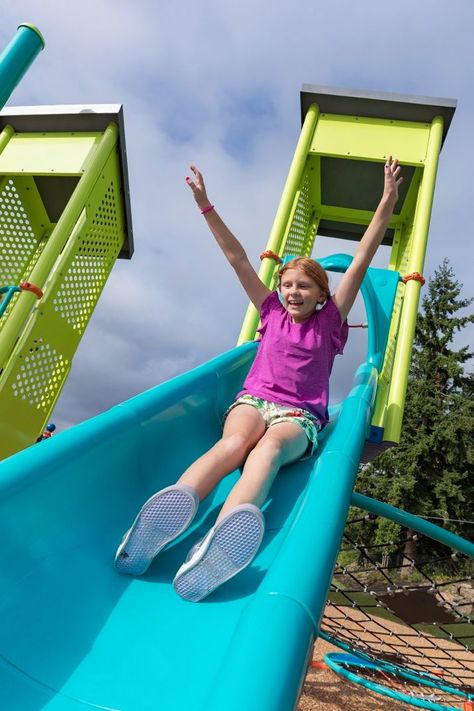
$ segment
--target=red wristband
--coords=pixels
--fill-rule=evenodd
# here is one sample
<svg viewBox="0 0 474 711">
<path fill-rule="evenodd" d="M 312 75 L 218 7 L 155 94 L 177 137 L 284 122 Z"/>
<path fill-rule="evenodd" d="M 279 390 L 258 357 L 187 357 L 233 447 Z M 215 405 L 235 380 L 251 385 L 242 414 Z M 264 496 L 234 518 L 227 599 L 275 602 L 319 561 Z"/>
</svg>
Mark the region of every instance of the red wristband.
<svg viewBox="0 0 474 711">
<path fill-rule="evenodd" d="M 201 209 L 201 214 L 205 215 L 207 213 L 213 210 L 214 210 L 214 205 L 210 205 L 210 206 L 202 210 Z"/>
</svg>

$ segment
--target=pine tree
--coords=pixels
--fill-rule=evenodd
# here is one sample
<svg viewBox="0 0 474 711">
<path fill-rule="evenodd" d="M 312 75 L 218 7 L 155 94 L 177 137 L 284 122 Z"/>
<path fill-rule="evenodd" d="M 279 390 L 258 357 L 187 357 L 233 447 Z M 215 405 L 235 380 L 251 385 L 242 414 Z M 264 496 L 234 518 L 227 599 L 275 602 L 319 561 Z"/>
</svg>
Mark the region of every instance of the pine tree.
<svg viewBox="0 0 474 711">
<path fill-rule="evenodd" d="M 462 521 L 473 520 L 472 503 L 474 496 L 474 375 L 467 367 L 474 354 L 466 345 L 456 349 L 454 343 L 456 335 L 474 322 L 474 315 L 464 315 L 473 300 L 461 298 L 462 284 L 456 281 L 453 271 L 446 258 L 429 281 L 428 290 L 422 301 L 423 312 L 418 319 L 400 445 L 384 453 L 362 471 L 358 479 L 357 490 L 415 514 L 431 518 L 433 522 L 467 538 L 472 536 L 473 526 Z M 384 519 L 378 519 L 359 533 L 364 538 L 369 537 L 373 543 L 400 538 L 400 526 Z M 404 552 L 411 557 L 415 554 L 415 542 L 409 541 Z"/>
</svg>

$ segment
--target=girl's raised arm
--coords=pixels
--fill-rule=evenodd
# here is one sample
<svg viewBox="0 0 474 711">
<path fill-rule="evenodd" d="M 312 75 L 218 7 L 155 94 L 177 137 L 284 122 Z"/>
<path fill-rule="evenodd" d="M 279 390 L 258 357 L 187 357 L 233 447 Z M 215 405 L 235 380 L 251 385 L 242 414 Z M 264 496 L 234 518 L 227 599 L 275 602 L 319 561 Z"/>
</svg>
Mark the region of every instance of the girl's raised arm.
<svg viewBox="0 0 474 711">
<path fill-rule="evenodd" d="M 250 300 L 259 311 L 263 302 L 272 292 L 265 286 L 252 266 L 243 247 L 222 220 L 208 199 L 202 173 L 192 164 L 190 167 L 195 177 L 193 181 L 190 177 L 186 177 L 186 181 L 192 191 L 197 204 L 205 218 L 210 229 L 223 253 L 235 271 Z"/>
<path fill-rule="evenodd" d="M 354 302 L 361 283 L 368 268 L 383 238 L 398 198 L 398 189 L 403 179 L 400 175 L 400 167 L 397 160 L 390 156 L 385 164 L 384 173 L 384 189 L 382 197 L 370 223 L 359 244 L 352 262 L 346 272 L 337 289 L 333 299 L 339 310 L 342 322 L 344 322 Z"/>
</svg>

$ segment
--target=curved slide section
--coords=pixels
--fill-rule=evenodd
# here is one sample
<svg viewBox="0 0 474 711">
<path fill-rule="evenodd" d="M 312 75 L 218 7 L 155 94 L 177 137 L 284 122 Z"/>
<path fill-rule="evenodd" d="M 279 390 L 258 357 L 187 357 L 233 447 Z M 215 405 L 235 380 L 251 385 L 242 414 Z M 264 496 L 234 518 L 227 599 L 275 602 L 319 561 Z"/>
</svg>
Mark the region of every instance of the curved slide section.
<svg viewBox="0 0 474 711">
<path fill-rule="evenodd" d="M 191 371 L 140 395 L 44 443 L 34 446 L 0 463 L 0 538 L 3 544 L 0 586 L 0 696 L 2 711 L 85 711 L 92 708 L 126 711 L 207 711 L 249 709 L 289 711 L 296 703 L 324 605 L 351 498 L 353 484 L 370 419 L 376 384 L 376 368 L 366 363 L 357 371 L 351 393 L 323 434 L 317 457 L 285 468 L 278 477 L 265 508 L 267 528 L 262 548 L 251 566 L 200 604 L 185 602 L 175 594 L 170 583 L 192 544 L 208 529 L 239 472 L 231 473 L 202 505 L 191 529 L 161 553 L 144 577 L 135 579 L 118 575 L 112 565 L 116 546 L 144 500 L 158 489 L 174 482 L 186 466 L 216 441 L 221 431 L 221 417 L 248 372 L 257 344 L 242 345 Z"/>
</svg>

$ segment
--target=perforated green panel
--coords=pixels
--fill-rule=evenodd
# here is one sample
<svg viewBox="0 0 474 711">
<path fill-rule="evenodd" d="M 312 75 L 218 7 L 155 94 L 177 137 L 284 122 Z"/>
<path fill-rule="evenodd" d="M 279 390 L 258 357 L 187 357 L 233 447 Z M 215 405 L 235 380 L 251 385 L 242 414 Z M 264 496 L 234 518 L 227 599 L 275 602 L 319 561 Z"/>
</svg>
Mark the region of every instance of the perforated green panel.
<svg viewBox="0 0 474 711">
<path fill-rule="evenodd" d="M 29 349 L 29 354 L 22 361 L 12 385 L 13 396 L 21 399 L 34 408 L 40 409 L 44 412 L 49 412 L 49 408 L 56 398 L 58 389 L 62 383 L 69 368 L 69 362 L 49 344 L 38 344 Z"/>
<path fill-rule="evenodd" d="M 30 224 L 26 213 L 12 179 L 6 180 L 0 193 L 0 279 L 3 284 L 13 285 L 18 283 L 28 263 L 32 253 L 37 246 L 38 240 Z"/>
<path fill-rule="evenodd" d="M 314 217 L 315 213 L 315 207 L 312 202 L 311 195 L 311 172 L 308 165 L 303 174 L 300 188 L 297 192 L 295 198 L 295 206 L 290 217 L 290 226 L 287 232 L 281 254 L 283 257 L 289 255 L 305 256 L 310 257 L 312 253 L 316 231 L 316 225 Z M 277 288 L 278 276 L 278 269 L 275 270 L 272 280 L 271 289 Z"/>
<path fill-rule="evenodd" d="M 111 180 L 97 206 L 93 218 L 88 220 L 77 241 L 77 251 L 72 260 L 64 279 L 53 300 L 54 308 L 72 327 L 82 333 L 87 324 L 109 273 L 123 242 L 123 225 L 119 225 L 120 202 L 117 198 L 117 185 Z"/>
<path fill-rule="evenodd" d="M 313 221 L 314 207 L 311 202 L 310 177 L 310 172 L 307 167 L 303 176 L 301 187 L 297 194 L 296 206 L 293 213 L 290 226 L 284 247 L 283 254 L 285 256 L 290 254 L 302 256 L 310 256 L 312 251 L 314 240 L 314 219 Z"/>
<path fill-rule="evenodd" d="M 36 260 L 38 249 L 46 228 L 45 221 L 41 223 L 32 216 L 32 206 L 30 198 L 34 200 L 36 190 L 31 179 L 3 177 L 0 183 L 0 286 L 17 286 L 22 279 L 26 279 L 32 265 Z M 9 314 L 14 306 L 18 296 L 14 296 L 0 322 L 0 332 L 5 324 Z"/>
</svg>

